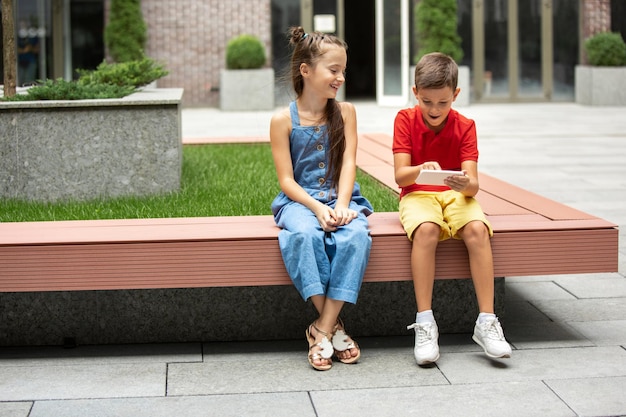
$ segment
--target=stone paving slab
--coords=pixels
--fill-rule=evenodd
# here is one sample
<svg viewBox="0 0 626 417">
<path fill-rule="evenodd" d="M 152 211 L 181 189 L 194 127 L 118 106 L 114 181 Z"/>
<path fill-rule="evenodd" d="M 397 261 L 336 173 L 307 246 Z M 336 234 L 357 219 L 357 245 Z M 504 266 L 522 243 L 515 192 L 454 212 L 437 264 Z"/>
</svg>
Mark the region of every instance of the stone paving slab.
<svg viewBox="0 0 626 417">
<path fill-rule="evenodd" d="M 568 406 L 580 416 L 617 416 L 626 414 L 626 400 L 624 396 L 624 387 L 626 387 L 626 377 L 620 377 L 592 378 L 587 378 L 559 380 L 551 380 L 545 381 L 546 385 L 552 389 Z"/>
<path fill-rule="evenodd" d="M 529 282 L 515 282 L 515 278 L 510 278 L 506 284 L 505 297 L 505 304 L 512 299 L 521 297 L 527 300 L 548 300 L 552 299 L 574 300 L 574 296 L 563 288 L 558 285 L 554 282 L 549 281 Z"/>
<path fill-rule="evenodd" d="M 550 321 L 540 322 L 535 322 L 519 324 L 506 326 L 505 333 L 508 341 L 518 350 L 533 349 L 551 349 L 558 348 L 591 347 L 596 345 L 581 332 L 567 323 L 555 323 Z"/>
<path fill-rule="evenodd" d="M 552 320 L 559 322 L 584 321 L 598 321 L 613 320 L 619 318 L 626 318 L 626 298 L 596 298 L 592 299 L 581 299 L 573 301 L 565 300 L 535 300 L 532 303 Z"/>
<path fill-rule="evenodd" d="M 577 322 L 575 321 L 567 323 L 583 335 L 593 343 L 598 346 L 603 346 L 620 345 L 626 349 L 626 319 L 617 319 L 619 320 L 595 321 L 583 321 Z"/>
<path fill-rule="evenodd" d="M 555 278 L 554 282 L 566 290 L 577 298 L 581 299 L 590 298 L 626 298 L 626 279 L 619 274 L 604 274 L 606 275 L 586 276 L 564 276 Z"/>
<path fill-rule="evenodd" d="M 618 346 L 608 346 L 604 347 L 591 347 L 515 350 L 510 360 L 492 360 L 483 355 L 476 354 L 473 357 L 465 354 L 456 354 L 442 355 L 437 365 L 448 381 L 453 385 L 498 382 L 509 382 L 538 381 L 550 379 L 590 378 L 599 377 L 621 377 L 626 375 L 626 350 Z"/>
<path fill-rule="evenodd" d="M 542 382 L 518 382 L 416 387 L 398 388 L 361 389 L 345 391 L 317 391 L 310 393 L 319 417 L 352 416 L 375 416 L 379 417 L 418 416 L 441 417 L 459 416 L 470 417 L 526 417 L 530 416 L 555 417 L 575 416 L 574 412 L 547 387 Z"/>
<path fill-rule="evenodd" d="M 269 137 L 269 124 L 274 111 L 236 112 L 223 112 L 216 108 L 185 108 L 182 114 L 182 118 L 183 138 L 227 137 L 239 137 L 262 136 Z"/>
<path fill-rule="evenodd" d="M 303 342 L 302 348 L 296 352 L 288 352 L 259 354 L 242 357 L 235 356 L 229 359 L 208 357 L 200 364 L 170 364 L 168 371 L 168 395 L 201 395 L 308 391 L 321 390 L 347 390 L 363 388 L 414 386 L 419 385 L 443 385 L 449 383 L 437 368 L 418 368 L 414 360 L 411 348 L 386 348 L 382 350 L 369 349 L 362 344 L 363 356 L 357 365 L 348 365 L 336 362 L 330 372 L 313 372 L 306 359 L 306 346 Z"/>
<path fill-rule="evenodd" d="M 95 400 L 55 401 L 37 402 L 28 417 L 117 417 L 121 416 L 144 417 L 175 417 L 192 416 L 237 417 L 247 416 L 270 417 L 316 417 L 315 411 L 307 392 L 297 392 L 295 393 L 271 393 L 248 395 L 226 395 L 153 398 L 113 399 Z"/>
<path fill-rule="evenodd" d="M 520 324 L 525 325 L 529 323 L 536 323 L 541 326 L 546 322 L 552 321 L 545 314 L 529 301 L 517 297 L 515 300 L 509 300 L 505 306 L 505 316 L 502 323 L 504 327 L 507 327 L 514 324 Z"/>
<path fill-rule="evenodd" d="M 32 402 L 0 402 L 0 417 L 28 417 L 33 404 Z"/>
<path fill-rule="evenodd" d="M 143 364 L 70 365 L 62 366 L 21 366 L 3 367 L 0 382 L 0 401 L 18 401 L 64 399 L 101 398 L 131 397 L 148 396 L 155 397 L 164 395 L 166 388 L 166 365 L 155 363 Z"/>
</svg>

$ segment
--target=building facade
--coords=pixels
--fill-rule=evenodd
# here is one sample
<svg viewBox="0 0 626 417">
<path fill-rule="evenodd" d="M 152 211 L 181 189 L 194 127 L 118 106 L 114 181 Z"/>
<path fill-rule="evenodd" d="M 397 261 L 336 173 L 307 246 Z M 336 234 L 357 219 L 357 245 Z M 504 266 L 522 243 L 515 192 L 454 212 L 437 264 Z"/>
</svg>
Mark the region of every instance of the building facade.
<svg viewBox="0 0 626 417">
<path fill-rule="evenodd" d="M 320 30 L 339 34 L 349 45 L 348 75 L 344 93 L 346 99 L 377 100 L 380 104 L 403 105 L 409 102 L 410 66 L 419 42 L 414 36 L 413 23 L 414 8 L 419 0 L 190 0 L 141 0 L 141 7 L 148 30 L 147 55 L 165 64 L 170 74 L 157 82 L 159 87 L 184 87 L 184 105 L 216 107 L 219 103 L 219 76 L 225 65 L 225 48 L 229 39 L 241 33 L 257 35 L 267 47 L 268 65 L 275 68 L 277 106 L 290 98 L 283 75 L 289 55 L 285 33 L 290 25 L 301 25 L 307 30 Z M 462 65 L 468 66 L 471 74 L 470 95 L 472 102 L 553 101 L 574 101 L 574 66 L 586 62 L 582 49 L 583 40 L 594 33 L 606 31 L 626 32 L 626 3 L 622 0 L 458 0 L 458 28 L 464 53 Z M 103 35 L 110 0 L 14 0 L 15 17 L 18 45 L 32 43 L 29 53 L 22 53 L 18 58 L 18 85 L 26 85 L 43 78 L 74 78 L 78 68 L 95 68 L 106 56 Z"/>
</svg>

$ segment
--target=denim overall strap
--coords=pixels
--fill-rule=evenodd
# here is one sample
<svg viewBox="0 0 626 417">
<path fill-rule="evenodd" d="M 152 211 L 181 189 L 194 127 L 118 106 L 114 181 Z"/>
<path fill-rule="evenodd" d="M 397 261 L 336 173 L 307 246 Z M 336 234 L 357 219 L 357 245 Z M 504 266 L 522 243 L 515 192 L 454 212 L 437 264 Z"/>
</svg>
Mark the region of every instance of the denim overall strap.
<svg viewBox="0 0 626 417">
<path fill-rule="evenodd" d="M 292 126 L 298 126 L 301 124 L 300 123 L 296 101 L 292 101 L 289 106 L 290 110 L 290 114 L 292 123 Z"/>
</svg>

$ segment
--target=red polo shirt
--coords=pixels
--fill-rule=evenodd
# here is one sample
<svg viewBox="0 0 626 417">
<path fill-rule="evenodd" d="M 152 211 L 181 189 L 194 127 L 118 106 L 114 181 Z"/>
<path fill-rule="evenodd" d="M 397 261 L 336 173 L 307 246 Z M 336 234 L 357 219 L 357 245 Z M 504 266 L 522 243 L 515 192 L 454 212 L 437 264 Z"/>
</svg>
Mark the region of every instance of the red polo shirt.
<svg viewBox="0 0 626 417">
<path fill-rule="evenodd" d="M 436 134 L 424 123 L 419 106 L 399 111 L 394 122 L 393 153 L 406 153 L 411 155 L 411 165 L 416 166 L 428 161 L 437 161 L 444 170 L 460 170 L 462 161 L 478 161 L 477 135 L 474 121 L 465 117 L 453 109 L 450 110 L 446 123 L 442 131 Z M 446 186 L 424 185 L 413 184 L 401 188 L 400 198 L 411 192 L 418 191 L 443 191 L 451 189 Z"/>
</svg>

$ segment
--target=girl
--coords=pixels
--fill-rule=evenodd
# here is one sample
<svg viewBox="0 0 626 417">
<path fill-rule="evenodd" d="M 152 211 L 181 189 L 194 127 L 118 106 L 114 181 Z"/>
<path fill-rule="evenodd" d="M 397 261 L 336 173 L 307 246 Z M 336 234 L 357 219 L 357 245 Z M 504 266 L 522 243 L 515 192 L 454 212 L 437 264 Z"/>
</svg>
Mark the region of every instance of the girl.
<svg viewBox="0 0 626 417">
<path fill-rule="evenodd" d="M 335 99 L 338 90 L 344 82 L 347 61 L 346 44 L 335 36 L 316 32 L 307 34 L 301 27 L 292 27 L 290 31 L 290 44 L 293 48 L 291 63 L 291 79 L 296 98 L 289 107 L 275 114 L 271 119 L 270 132 L 272 152 L 281 191 L 272 204 L 272 211 L 277 225 L 282 229 L 279 235 L 279 244 L 287 271 L 304 300 L 310 299 L 320 316 L 305 330 L 309 346 L 308 359 L 312 367 L 318 370 L 331 369 L 333 352 L 342 363 L 355 363 L 360 357 L 359 345 L 346 334 L 339 314 L 345 302 L 356 303 L 372 245 L 366 217 L 374 211 L 368 200 L 361 195 L 359 185 L 355 183 L 357 138 L 355 108 L 349 103 L 338 103 Z"/>
</svg>

